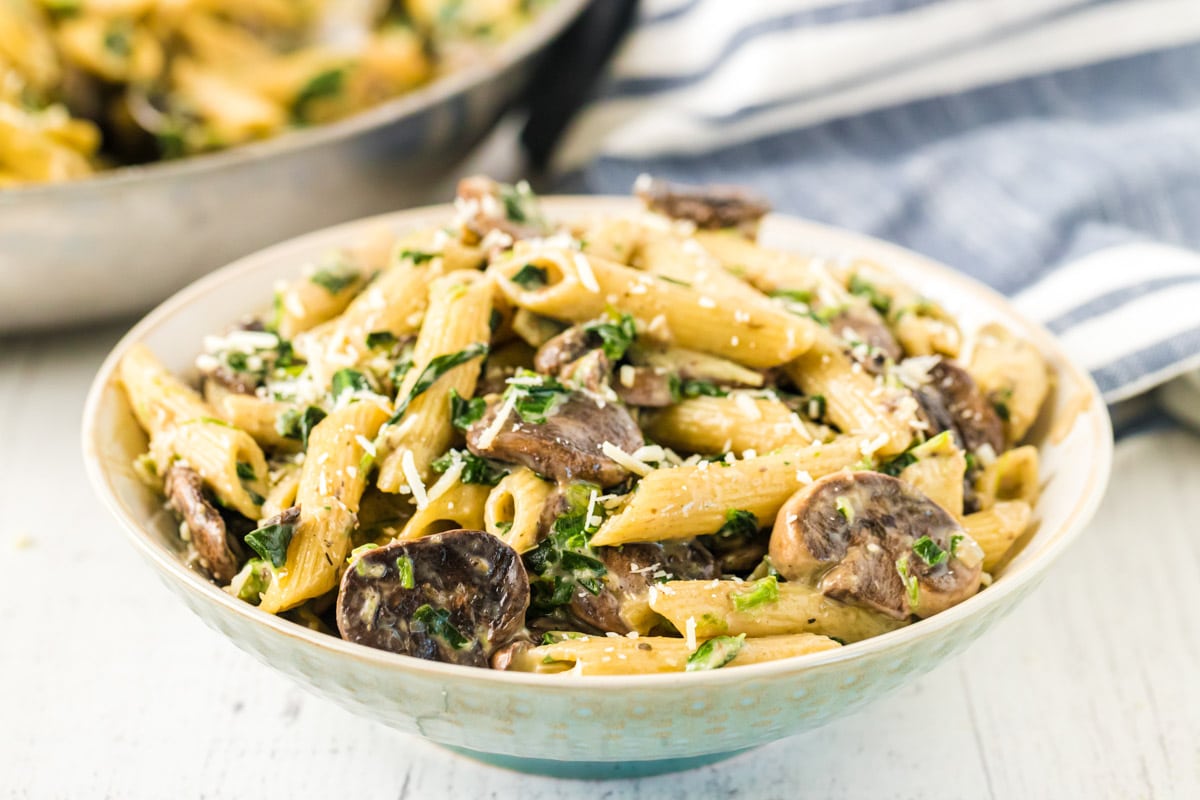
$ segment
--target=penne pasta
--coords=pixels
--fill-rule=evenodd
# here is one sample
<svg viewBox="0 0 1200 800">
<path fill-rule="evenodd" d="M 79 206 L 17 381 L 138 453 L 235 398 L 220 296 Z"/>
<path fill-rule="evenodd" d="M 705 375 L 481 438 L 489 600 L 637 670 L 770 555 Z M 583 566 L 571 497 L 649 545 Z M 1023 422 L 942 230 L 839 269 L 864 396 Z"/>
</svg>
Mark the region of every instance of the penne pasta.
<svg viewBox="0 0 1200 800">
<path fill-rule="evenodd" d="M 653 588 L 650 599 L 650 608 L 664 617 L 680 632 L 702 639 L 725 635 L 754 637 L 809 633 L 832 637 L 851 643 L 902 627 L 905 623 L 864 608 L 844 604 L 831 599 L 812 587 L 794 582 L 778 582 L 775 598 L 750 606 L 739 602 L 739 597 L 748 597 L 754 586 L 748 582 L 722 580 L 718 581 L 669 581 Z"/>
<path fill-rule="evenodd" d="M 790 361 L 810 347 L 816 325 L 780 310 L 746 305 L 711 296 L 692 287 L 563 248 L 518 248 L 510 259 L 493 263 L 489 268 L 501 290 L 514 304 L 537 314 L 571 322 L 587 321 L 603 314 L 607 306 L 618 305 L 653 330 L 659 318 L 662 337 L 682 346 L 727 358 L 748 367 L 773 367 Z M 546 274 L 546 284 L 528 287 L 512 279 L 529 263 Z"/>
<path fill-rule="evenodd" d="M 553 485 L 540 477 L 530 469 L 522 467 L 505 476 L 488 495 L 484 509 L 483 528 L 502 539 L 521 554 L 536 547 L 540 534 L 540 522 L 544 509 L 554 490 Z"/>
<path fill-rule="evenodd" d="M 731 462 L 707 462 L 697 465 L 654 470 L 643 478 L 625 505 L 605 522 L 591 540 L 593 545 L 616 545 L 625 543 L 683 539 L 716 532 L 723 525 L 730 510 L 746 511 L 754 515 L 760 527 L 768 525 L 788 497 L 812 480 L 851 466 L 863 458 L 861 438 L 843 436 L 826 443 L 816 443 L 805 447 L 789 446 L 771 454 Z"/>
<path fill-rule="evenodd" d="M 747 393 L 735 393 L 725 397 L 699 397 L 686 399 L 665 408 L 645 414 L 642 419 L 643 428 L 652 439 L 679 452 L 710 454 L 740 453 L 751 450 L 764 454 L 786 446 L 802 446 L 831 439 L 831 431 L 802 417 L 778 399 L 756 397 Z"/>
<path fill-rule="evenodd" d="M 1018 339 L 1000 325 L 992 323 L 986 326 L 977 333 L 967 368 L 981 389 L 988 396 L 1005 424 L 1006 438 L 1010 445 L 1021 441 L 1037 418 L 1050 386 L 1046 365 L 1040 353 L 1030 344 Z"/>
<path fill-rule="evenodd" d="M 613 638 L 570 634 L 559 641 L 515 653 L 509 669 L 517 671 L 554 673 L 569 672 L 575 675 L 622 675 L 684 672 L 695 650 L 685 640 L 665 637 Z M 825 636 L 804 633 L 800 634 L 745 639 L 736 645 L 736 654 L 721 667 L 743 666 L 839 648 L 838 642 Z"/>
<path fill-rule="evenodd" d="M 262 596 L 260 608 L 270 613 L 277 613 L 324 594 L 335 587 L 350 549 L 352 531 L 367 479 L 367 471 L 361 465 L 365 450 L 360 440 L 373 438 L 388 414 L 373 402 L 356 402 L 331 414 L 315 426 L 309 438 L 307 454 L 302 468 L 296 498 L 300 516 L 287 550 L 286 563 Z"/>
<path fill-rule="evenodd" d="M 1023 501 L 998 501 L 991 508 L 968 515 L 964 518 L 964 526 L 971 537 L 984 552 L 983 570 L 993 572 L 1003 560 L 1014 544 L 1028 528 L 1032 514 L 1032 508 Z"/>
</svg>

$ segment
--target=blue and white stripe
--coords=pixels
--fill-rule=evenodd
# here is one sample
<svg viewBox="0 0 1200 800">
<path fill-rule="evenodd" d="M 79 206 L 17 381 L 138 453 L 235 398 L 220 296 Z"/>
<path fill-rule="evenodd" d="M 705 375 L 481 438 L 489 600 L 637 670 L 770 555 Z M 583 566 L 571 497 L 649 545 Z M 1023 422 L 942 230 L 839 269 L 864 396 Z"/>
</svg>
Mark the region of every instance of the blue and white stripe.
<svg viewBox="0 0 1200 800">
<path fill-rule="evenodd" d="M 886 238 L 938 258 L 1012 295 L 1029 314 L 1045 322 L 1095 376 L 1109 402 L 1122 401 L 1200 363 L 1200 255 L 1200 242 L 1200 0 L 644 0 L 635 29 L 618 53 L 602 92 L 572 125 L 556 156 L 563 189 L 624 193 L 641 171 L 692 182 L 719 181 L 749 184 L 770 197 L 778 209 Z"/>
</svg>

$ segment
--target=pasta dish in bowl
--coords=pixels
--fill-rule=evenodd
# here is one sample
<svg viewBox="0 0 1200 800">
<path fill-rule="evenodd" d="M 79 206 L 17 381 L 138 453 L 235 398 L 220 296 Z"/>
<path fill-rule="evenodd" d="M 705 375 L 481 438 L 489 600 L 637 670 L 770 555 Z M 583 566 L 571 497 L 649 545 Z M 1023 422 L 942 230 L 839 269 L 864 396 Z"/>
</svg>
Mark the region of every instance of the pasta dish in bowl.
<svg viewBox="0 0 1200 800">
<path fill-rule="evenodd" d="M 1066 362 L 1045 335 L 970 282 L 886 245 L 765 214 L 765 205 L 732 189 L 688 190 L 647 179 L 637 186 L 643 206 L 609 199 L 537 199 L 527 188 L 473 178 L 462 181 L 454 208 L 408 212 L 312 235 L 215 274 L 152 314 L 113 352 L 90 399 L 84 445 L 101 493 L 201 615 L 259 656 L 364 712 L 469 751 L 562 762 L 667 759 L 730 751 L 827 720 L 961 647 L 1014 601 L 1091 512 L 1103 488 L 1111 444 L 1106 415 L 1089 380 Z M 612 732 L 585 743 L 562 737 L 528 706 L 534 695 L 576 723 Z M 669 712 L 686 701 L 721 722 L 700 738 Z M 449 705 L 423 711 L 419 692 L 434 690 Z M 785 248 L 772 245 L 776 225 L 797 226 Z M 751 728 L 730 717 L 730 707 L 760 716 Z M 506 703 L 503 713 L 478 705 L 491 691 Z"/>
</svg>

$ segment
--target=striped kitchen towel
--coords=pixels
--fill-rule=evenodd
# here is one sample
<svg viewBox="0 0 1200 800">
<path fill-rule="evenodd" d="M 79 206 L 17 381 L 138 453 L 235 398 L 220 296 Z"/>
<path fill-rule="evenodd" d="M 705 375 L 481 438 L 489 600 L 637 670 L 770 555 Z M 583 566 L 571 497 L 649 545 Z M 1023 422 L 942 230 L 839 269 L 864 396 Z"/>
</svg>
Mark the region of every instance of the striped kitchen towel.
<svg viewBox="0 0 1200 800">
<path fill-rule="evenodd" d="M 719 182 L 747 184 L 769 197 L 779 210 L 873 234 L 942 260 L 1014 297 L 1019 307 L 1057 333 L 1079 362 L 1091 370 L 1110 404 L 1130 398 L 1200 364 L 1200 256 L 1190 248 L 1200 248 L 1200 0 L 643 0 L 631 32 L 617 51 L 595 97 L 573 121 L 554 154 L 558 189 L 623 194 L 643 171 L 688 183 Z"/>
</svg>

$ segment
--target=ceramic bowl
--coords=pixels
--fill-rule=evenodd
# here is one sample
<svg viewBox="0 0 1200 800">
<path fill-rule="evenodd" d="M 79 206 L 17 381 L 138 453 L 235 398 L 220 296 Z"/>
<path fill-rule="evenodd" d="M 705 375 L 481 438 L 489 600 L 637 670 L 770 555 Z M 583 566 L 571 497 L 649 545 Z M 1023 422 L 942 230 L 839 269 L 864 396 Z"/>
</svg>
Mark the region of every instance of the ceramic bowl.
<svg viewBox="0 0 1200 800">
<path fill-rule="evenodd" d="M 204 278 L 165 302 L 131 330 L 106 360 L 91 389 L 83 425 L 83 447 L 91 481 L 102 500 L 161 578 L 194 612 L 238 646 L 302 684 L 361 715 L 487 760 L 529 771 L 570 776 L 606 776 L 644 774 L 688 767 L 805 730 L 852 712 L 957 653 L 1017 605 L 1087 522 L 1101 499 L 1111 465 L 1112 435 L 1106 408 L 1089 376 L 1071 363 L 1048 332 L 1020 317 L 1001 296 L 950 269 L 903 249 L 858 235 L 774 214 L 765 220 L 761 238 L 772 246 L 829 254 L 851 253 L 877 259 L 953 313 L 967 329 L 998 320 L 1037 346 L 1048 360 L 1056 388 L 1032 436 L 1042 447 L 1044 491 L 1036 512 L 1035 532 L 988 589 L 947 611 L 897 631 L 831 651 L 745 667 L 698 673 L 618 677 L 573 677 L 499 672 L 437 663 L 375 650 L 308 630 L 232 598 L 183 563 L 176 525 L 157 497 L 137 479 L 130 464 L 146 443 L 113 376 L 118 361 L 132 344 L 144 341 L 172 370 L 187 371 L 203 336 L 258 308 L 277 279 L 295 275 L 300 265 L 382 224 L 401 230 L 442 222 L 452 211 L 446 206 L 401 212 L 321 231 L 252 255 Z M 545 207 L 555 218 L 631 210 L 631 201 L 605 198 L 549 198 Z"/>
<path fill-rule="evenodd" d="M 538 59 L 585 7 L 585 0 L 557 0 L 511 38 L 483 54 L 480 60 L 419 88 L 344 119 L 208 154 L 105 171 L 87 179 L 52 185 L 33 185 L 0 191 L 0 332 L 76 324 L 142 312 L 208 271 L 246 253 L 308 231 L 387 210 L 428 201 L 427 187 L 450 171 L 523 91 Z"/>
</svg>

